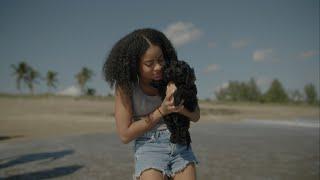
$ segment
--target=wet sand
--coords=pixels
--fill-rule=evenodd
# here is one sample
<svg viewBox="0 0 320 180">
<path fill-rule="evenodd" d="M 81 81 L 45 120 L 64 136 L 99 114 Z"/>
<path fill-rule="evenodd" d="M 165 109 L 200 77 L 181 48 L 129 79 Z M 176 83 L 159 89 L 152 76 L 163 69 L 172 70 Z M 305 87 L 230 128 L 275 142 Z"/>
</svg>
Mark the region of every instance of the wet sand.
<svg viewBox="0 0 320 180">
<path fill-rule="evenodd" d="M 251 121 L 240 121 L 242 122 L 212 123 L 193 124 L 191 128 L 191 132 L 193 140 L 192 147 L 200 163 L 197 169 L 198 179 L 218 179 L 222 180 L 237 179 L 249 180 L 262 179 L 280 180 L 281 179 L 300 180 L 302 179 L 315 180 L 319 179 L 319 126 L 314 126 L 276 125 L 272 123 L 258 123 Z M 14 141 L 8 141 L 0 143 L 0 178 L 11 179 L 30 179 L 34 178 L 39 179 L 51 178 L 68 179 L 112 179 L 117 180 L 130 179 L 134 169 L 133 164 L 132 142 L 127 145 L 120 143 L 118 136 L 114 133 L 94 133 L 68 136 L 57 138 L 52 137 L 25 141 L 23 143 Z"/>
<path fill-rule="evenodd" d="M 133 172 L 133 161 L 132 144 L 122 144 L 115 132 L 113 113 L 113 101 L 64 98 L 0 98 L 0 179 L 45 179 L 49 178 L 66 179 L 112 179 L 117 180 L 130 179 Z M 201 120 L 197 123 L 193 123 L 190 129 L 193 141 L 192 147 L 200 163 L 197 169 L 198 179 L 218 179 L 222 180 L 237 179 L 241 180 L 262 179 L 274 180 L 287 179 L 293 180 L 297 179 L 319 179 L 319 111 L 318 107 L 268 105 L 218 104 L 200 103 L 201 113 Z"/>
</svg>

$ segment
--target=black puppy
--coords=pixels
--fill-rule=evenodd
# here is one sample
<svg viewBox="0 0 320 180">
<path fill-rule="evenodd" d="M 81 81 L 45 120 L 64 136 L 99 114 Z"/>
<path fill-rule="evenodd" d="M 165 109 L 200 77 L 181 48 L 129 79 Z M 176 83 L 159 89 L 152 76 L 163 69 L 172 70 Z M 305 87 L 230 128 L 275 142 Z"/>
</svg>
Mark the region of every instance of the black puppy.
<svg viewBox="0 0 320 180">
<path fill-rule="evenodd" d="M 193 69 L 184 61 L 177 60 L 165 65 L 163 73 L 163 79 L 160 81 L 154 81 L 150 84 L 159 90 L 160 95 L 163 101 L 166 95 L 166 87 L 169 82 L 173 82 L 177 88 L 173 95 L 174 99 L 174 105 L 177 106 L 183 101 L 184 107 L 191 112 L 194 112 L 198 104 L 197 93 L 197 89 L 195 83 L 196 77 Z M 166 124 L 168 128 L 171 133 L 170 141 L 173 143 L 185 145 L 189 146 L 191 142 L 190 134 L 188 130 L 190 126 L 190 119 L 187 117 L 179 113 L 172 113 L 163 117 Z"/>
</svg>

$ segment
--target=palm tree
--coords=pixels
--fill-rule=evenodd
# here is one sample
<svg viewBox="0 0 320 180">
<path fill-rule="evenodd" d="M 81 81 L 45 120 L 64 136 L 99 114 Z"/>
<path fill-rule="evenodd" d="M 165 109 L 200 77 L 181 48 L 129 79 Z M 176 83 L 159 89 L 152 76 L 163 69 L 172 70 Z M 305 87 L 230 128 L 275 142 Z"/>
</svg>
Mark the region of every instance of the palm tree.
<svg viewBox="0 0 320 180">
<path fill-rule="evenodd" d="M 40 73 L 31 67 L 29 66 L 27 70 L 27 73 L 24 80 L 25 80 L 26 84 L 27 84 L 30 91 L 33 96 L 34 92 L 34 83 L 38 84 L 40 83 L 36 80 L 42 78 L 40 77 Z"/>
<path fill-rule="evenodd" d="M 16 86 L 19 92 L 21 93 L 21 80 L 25 80 L 25 78 L 27 74 L 29 67 L 27 63 L 23 61 L 24 62 L 20 62 L 17 66 L 13 64 L 11 64 L 11 67 L 13 70 L 14 71 L 12 75 L 14 75 L 16 78 Z"/>
<path fill-rule="evenodd" d="M 48 89 L 48 93 L 52 92 L 50 91 L 52 87 L 55 88 L 56 88 L 56 87 L 55 83 L 58 82 L 57 77 L 56 79 L 57 75 L 57 72 L 51 71 L 49 70 L 46 75 L 46 82 Z"/>
<path fill-rule="evenodd" d="M 89 96 L 94 96 L 96 94 L 96 90 L 93 88 L 87 88 L 86 95 Z"/>
<path fill-rule="evenodd" d="M 83 67 L 81 71 L 75 76 L 83 94 L 85 93 L 85 84 L 91 79 L 94 74 L 93 71 L 85 67 Z"/>
</svg>

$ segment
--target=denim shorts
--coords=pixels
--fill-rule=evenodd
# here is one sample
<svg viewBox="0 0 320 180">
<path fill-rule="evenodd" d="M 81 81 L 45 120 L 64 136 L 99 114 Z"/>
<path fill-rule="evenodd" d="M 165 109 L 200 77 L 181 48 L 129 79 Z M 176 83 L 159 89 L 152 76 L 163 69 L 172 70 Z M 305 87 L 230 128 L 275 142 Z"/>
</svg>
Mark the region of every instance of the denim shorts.
<svg viewBox="0 0 320 180">
<path fill-rule="evenodd" d="M 195 156 L 190 145 L 189 148 L 185 145 L 174 144 L 170 142 L 170 132 L 167 128 L 162 130 L 154 130 L 146 132 L 135 140 L 134 145 L 135 173 L 132 179 L 136 179 L 140 177 L 143 171 L 150 169 L 155 169 L 161 171 L 163 175 L 171 177 L 185 168 L 189 163 L 199 164 L 199 162 Z"/>
</svg>

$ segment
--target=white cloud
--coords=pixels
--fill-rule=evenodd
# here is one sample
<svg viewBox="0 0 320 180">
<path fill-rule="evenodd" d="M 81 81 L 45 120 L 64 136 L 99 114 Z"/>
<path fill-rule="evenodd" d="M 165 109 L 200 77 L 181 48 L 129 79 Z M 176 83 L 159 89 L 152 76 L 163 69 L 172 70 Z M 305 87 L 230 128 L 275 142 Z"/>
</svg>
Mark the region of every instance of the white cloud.
<svg viewBox="0 0 320 180">
<path fill-rule="evenodd" d="M 195 26 L 195 25 L 189 22 L 177 22 L 172 24 L 171 24 L 163 31 L 164 33 L 171 41 L 175 46 L 181 46 L 190 42 L 197 39 L 203 35 L 202 31 L 196 27 Z"/>
<path fill-rule="evenodd" d="M 216 92 L 218 92 L 222 89 L 228 88 L 229 84 L 229 82 L 226 82 L 221 85 L 217 86 L 214 90 Z"/>
<path fill-rule="evenodd" d="M 315 56 L 319 54 L 319 51 L 314 50 L 310 50 L 308 51 L 303 52 L 299 55 L 303 58 L 307 58 Z"/>
<path fill-rule="evenodd" d="M 211 64 L 209 65 L 205 68 L 203 72 L 206 73 L 212 72 L 216 71 L 220 69 L 220 66 L 216 64 Z"/>
<path fill-rule="evenodd" d="M 227 88 L 229 86 L 229 82 L 224 82 L 226 83 L 223 83 L 221 87 L 223 88 Z"/>
<path fill-rule="evenodd" d="M 255 79 L 257 86 L 259 87 L 262 92 L 264 92 L 268 90 L 271 85 L 271 84 L 273 80 L 271 78 L 265 77 L 259 77 Z"/>
<path fill-rule="evenodd" d="M 257 62 L 262 61 L 266 59 L 268 59 L 272 57 L 273 51 L 272 49 L 259 49 L 261 50 L 256 50 L 253 54 L 253 60 Z"/>
<path fill-rule="evenodd" d="M 75 85 L 71 86 L 65 89 L 58 92 L 56 93 L 59 95 L 75 96 L 77 96 L 81 95 L 81 91 L 79 87 L 77 86 L 73 86 Z"/>
<path fill-rule="evenodd" d="M 258 86 L 269 86 L 270 85 L 272 80 L 266 77 L 260 77 L 256 79 L 256 82 Z"/>
<path fill-rule="evenodd" d="M 245 47 L 249 44 L 249 40 L 243 39 L 241 40 L 233 41 L 231 45 L 233 49 L 234 48 L 241 48 Z"/>
</svg>

